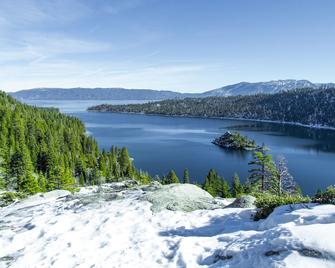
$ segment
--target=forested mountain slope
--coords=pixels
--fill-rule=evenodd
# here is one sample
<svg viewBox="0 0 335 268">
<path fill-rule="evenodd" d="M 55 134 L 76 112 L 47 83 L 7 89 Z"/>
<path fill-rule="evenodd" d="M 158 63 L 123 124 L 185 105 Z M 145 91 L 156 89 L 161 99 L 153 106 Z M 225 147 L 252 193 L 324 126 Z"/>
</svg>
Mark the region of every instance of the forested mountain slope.
<svg viewBox="0 0 335 268">
<path fill-rule="evenodd" d="M 334 84 L 330 83 L 321 84 L 317 83 L 313 83 L 307 80 L 301 80 L 287 79 L 285 80 L 279 80 L 263 82 L 257 82 L 253 83 L 247 82 L 243 82 L 231 85 L 226 86 L 216 89 L 205 92 L 201 94 L 201 97 L 226 96 L 251 95 L 263 93 L 271 94 L 278 93 L 282 91 L 288 91 L 296 89 L 307 88 L 314 89 L 327 88 L 331 88 L 335 86 Z"/>
<path fill-rule="evenodd" d="M 85 133 L 85 128 L 82 122 L 75 118 L 64 115 L 53 109 L 41 109 L 22 104 L 0 91 L 0 187 L 27 193 L 65 188 L 71 188 L 76 185 L 95 184 L 105 181 L 112 181 L 124 176 L 142 178 L 140 174 L 133 168 L 131 161 L 125 148 L 121 149 L 114 148 L 109 152 L 100 152 L 96 141 Z"/>
<path fill-rule="evenodd" d="M 181 116 L 216 117 L 238 118 L 298 123 L 308 125 L 315 125 L 335 127 L 335 88 L 330 89 L 321 89 L 317 90 L 311 89 L 303 89 L 284 92 L 273 94 L 260 94 L 248 96 L 215 97 L 201 98 L 189 98 L 181 100 L 167 100 L 142 104 L 118 105 L 101 105 L 89 108 L 92 111 L 124 112 Z"/>
</svg>

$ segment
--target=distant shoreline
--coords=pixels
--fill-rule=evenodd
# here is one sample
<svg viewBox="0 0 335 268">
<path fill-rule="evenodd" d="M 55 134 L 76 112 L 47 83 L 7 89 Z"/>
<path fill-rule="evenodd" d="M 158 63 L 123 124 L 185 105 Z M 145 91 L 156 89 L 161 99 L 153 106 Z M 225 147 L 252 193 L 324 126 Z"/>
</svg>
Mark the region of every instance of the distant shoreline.
<svg viewBox="0 0 335 268">
<path fill-rule="evenodd" d="M 299 126 L 307 128 L 316 129 L 330 130 L 334 131 L 335 127 L 326 126 L 318 125 L 312 125 L 304 124 L 296 122 L 276 121 L 274 120 L 256 119 L 252 119 L 229 117 L 225 117 L 203 116 L 181 115 L 170 115 L 158 114 L 150 113 L 128 112 L 117 112 L 107 111 L 91 110 L 87 109 L 88 112 L 105 113 L 126 114 L 144 115 L 153 116 L 171 117 L 184 118 L 190 118 L 207 119 L 226 120 L 230 120 L 251 121 L 256 122 L 271 123 L 289 125 Z"/>
</svg>

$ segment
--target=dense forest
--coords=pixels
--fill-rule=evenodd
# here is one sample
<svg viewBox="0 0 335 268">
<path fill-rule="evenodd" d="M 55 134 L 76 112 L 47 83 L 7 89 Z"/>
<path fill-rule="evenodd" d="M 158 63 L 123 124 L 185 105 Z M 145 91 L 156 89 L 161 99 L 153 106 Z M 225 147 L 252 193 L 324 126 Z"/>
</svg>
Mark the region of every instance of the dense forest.
<svg viewBox="0 0 335 268">
<path fill-rule="evenodd" d="M 83 123 L 78 119 L 61 114 L 55 109 L 47 109 L 37 108 L 20 103 L 4 93 L 0 91 L 0 188 L 24 192 L 29 194 L 57 189 L 71 189 L 80 185 L 91 185 L 118 180 L 125 177 L 139 180 L 143 182 L 150 180 L 149 175 L 135 170 L 126 148 L 119 149 L 114 147 L 109 151 L 100 151 L 96 142 L 93 138 L 87 135 Z"/>
<path fill-rule="evenodd" d="M 152 114 L 162 115 L 185 116 L 210 117 L 242 118 L 246 119 L 265 120 L 284 122 L 298 123 L 308 125 L 315 125 L 335 127 L 335 92 L 335 88 L 330 89 L 300 89 L 272 94 L 261 94 L 246 96 L 216 97 L 167 100 L 142 104 L 116 105 L 101 105 L 88 108 L 92 111 L 113 112 L 122 112 Z"/>
</svg>

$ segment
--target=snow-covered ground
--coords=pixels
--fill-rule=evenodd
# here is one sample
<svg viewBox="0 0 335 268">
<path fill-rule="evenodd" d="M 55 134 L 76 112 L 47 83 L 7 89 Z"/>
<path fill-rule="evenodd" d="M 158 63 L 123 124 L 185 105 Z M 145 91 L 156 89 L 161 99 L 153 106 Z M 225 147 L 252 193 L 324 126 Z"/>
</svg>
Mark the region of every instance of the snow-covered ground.
<svg viewBox="0 0 335 268">
<path fill-rule="evenodd" d="M 306 205 L 285 206 L 278 208 L 267 219 L 255 222 L 251 219 L 255 209 L 231 208 L 185 212 L 164 210 L 158 213 L 152 213 L 150 202 L 141 200 L 144 191 L 140 189 L 134 190 L 111 191 L 107 193 L 97 192 L 98 187 L 86 187 L 73 196 L 64 191 L 51 192 L 42 197 L 36 196 L 0 209 L 0 267 L 119 267 L 144 268 L 151 267 L 293 267 L 335 267 L 335 206 L 310 204 Z"/>
</svg>

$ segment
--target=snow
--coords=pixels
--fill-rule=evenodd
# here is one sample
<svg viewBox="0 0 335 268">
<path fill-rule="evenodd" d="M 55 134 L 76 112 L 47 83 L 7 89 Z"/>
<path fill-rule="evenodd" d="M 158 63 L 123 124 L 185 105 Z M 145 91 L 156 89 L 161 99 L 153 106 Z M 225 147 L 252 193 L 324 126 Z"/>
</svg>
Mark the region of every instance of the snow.
<svg viewBox="0 0 335 268">
<path fill-rule="evenodd" d="M 157 213 L 152 212 L 151 203 L 143 199 L 145 192 L 144 188 L 124 189 L 120 184 L 101 187 L 87 187 L 72 196 L 67 192 L 52 192 L 42 196 L 35 196 L 0 209 L 0 267 L 162 267 L 331 267 L 335 267 L 335 206 L 314 204 L 283 206 L 276 209 L 267 219 L 256 222 L 251 219 L 255 209 L 228 208 L 209 210 L 198 210 L 190 212 L 163 210 Z"/>
</svg>

